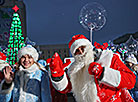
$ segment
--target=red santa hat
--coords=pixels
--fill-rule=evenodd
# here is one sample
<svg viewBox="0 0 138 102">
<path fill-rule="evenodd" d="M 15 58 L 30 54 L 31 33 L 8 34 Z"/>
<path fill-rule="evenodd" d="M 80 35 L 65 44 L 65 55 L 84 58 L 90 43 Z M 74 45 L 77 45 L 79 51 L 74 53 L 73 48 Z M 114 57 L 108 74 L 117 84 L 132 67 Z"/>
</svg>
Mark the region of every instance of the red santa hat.
<svg viewBox="0 0 138 102">
<path fill-rule="evenodd" d="M 7 56 L 3 53 L 1 51 L 0 54 L 0 60 L 2 60 L 6 61 Z"/>
<path fill-rule="evenodd" d="M 9 65 L 6 61 L 7 56 L 3 53 L 1 51 L 0 54 L 0 72 L 5 66 L 9 66 Z"/>
<path fill-rule="evenodd" d="M 90 45 L 93 49 L 93 47 L 91 43 L 84 35 L 80 34 L 73 36 L 71 41 L 69 43 L 69 47 L 72 55 L 74 55 L 75 52 L 77 48 L 81 46 L 85 46 Z"/>
<path fill-rule="evenodd" d="M 37 51 L 33 46 L 29 45 L 28 45 L 24 47 L 19 50 L 18 55 L 17 56 L 19 60 L 22 56 L 27 54 L 32 56 L 35 62 L 36 60 L 37 62 L 39 55 Z"/>
</svg>

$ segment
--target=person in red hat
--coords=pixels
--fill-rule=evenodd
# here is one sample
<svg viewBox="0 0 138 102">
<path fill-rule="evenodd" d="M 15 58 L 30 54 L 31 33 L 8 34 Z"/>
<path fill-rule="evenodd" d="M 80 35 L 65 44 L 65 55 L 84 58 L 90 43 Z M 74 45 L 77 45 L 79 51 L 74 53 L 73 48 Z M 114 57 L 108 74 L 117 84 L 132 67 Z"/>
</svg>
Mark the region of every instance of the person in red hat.
<svg viewBox="0 0 138 102">
<path fill-rule="evenodd" d="M 3 53 L 1 51 L 0 54 L 0 84 L 1 82 L 4 78 L 3 69 L 5 67 L 10 65 L 6 62 L 6 60 L 7 56 Z"/>
<path fill-rule="evenodd" d="M 71 91 L 72 91 L 77 102 L 133 102 L 132 98 L 126 89 L 132 89 L 134 86 L 136 81 L 136 77 L 133 72 L 129 69 L 128 69 L 126 65 L 121 61 L 119 56 L 111 51 L 111 50 L 106 49 L 108 44 L 104 44 L 104 46 L 100 45 L 101 44 L 96 43 L 94 47 L 91 43 L 84 35 L 79 34 L 74 36 L 73 36 L 71 41 L 69 42 L 69 46 L 71 53 L 75 60 L 71 65 L 69 69 L 67 75 L 64 71 L 64 67 L 65 67 L 58 54 L 56 53 L 52 56 L 50 64 L 50 75 L 51 81 L 53 85 L 59 92 L 63 93 L 67 93 Z"/>
<path fill-rule="evenodd" d="M 0 54 L 0 60 L 2 60 L 6 61 L 7 56 L 3 53 L 1 51 Z"/>
</svg>

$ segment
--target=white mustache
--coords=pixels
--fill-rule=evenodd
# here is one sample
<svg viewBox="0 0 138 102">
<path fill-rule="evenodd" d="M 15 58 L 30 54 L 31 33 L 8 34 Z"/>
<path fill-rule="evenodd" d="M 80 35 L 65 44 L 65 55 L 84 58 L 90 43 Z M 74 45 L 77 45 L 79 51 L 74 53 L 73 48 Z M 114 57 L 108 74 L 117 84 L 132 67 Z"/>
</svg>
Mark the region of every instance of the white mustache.
<svg viewBox="0 0 138 102">
<path fill-rule="evenodd" d="M 87 52 L 84 52 L 84 53 L 80 55 L 76 55 L 74 56 L 76 61 L 78 62 L 83 61 L 86 56 Z"/>
</svg>

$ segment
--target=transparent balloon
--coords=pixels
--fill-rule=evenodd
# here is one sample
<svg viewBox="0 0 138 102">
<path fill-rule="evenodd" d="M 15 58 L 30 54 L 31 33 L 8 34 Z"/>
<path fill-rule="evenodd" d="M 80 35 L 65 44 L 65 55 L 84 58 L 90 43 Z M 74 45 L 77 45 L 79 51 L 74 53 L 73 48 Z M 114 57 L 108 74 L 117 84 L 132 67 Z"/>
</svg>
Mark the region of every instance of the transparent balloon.
<svg viewBox="0 0 138 102">
<path fill-rule="evenodd" d="M 93 29 L 95 31 L 99 30 L 105 25 L 106 21 L 106 10 L 102 7 L 103 6 L 95 2 L 91 2 L 93 3 L 89 3 L 83 6 L 80 12 L 79 19 L 80 24 L 86 29 L 89 31 L 91 29 Z"/>
</svg>

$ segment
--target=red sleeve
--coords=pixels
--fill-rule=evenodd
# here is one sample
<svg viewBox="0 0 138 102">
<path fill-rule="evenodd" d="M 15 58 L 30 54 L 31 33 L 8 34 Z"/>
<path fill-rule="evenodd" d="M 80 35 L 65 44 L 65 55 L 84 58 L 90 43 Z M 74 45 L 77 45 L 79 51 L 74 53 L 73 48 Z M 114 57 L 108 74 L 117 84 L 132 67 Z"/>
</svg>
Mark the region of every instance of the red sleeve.
<svg viewBox="0 0 138 102">
<path fill-rule="evenodd" d="M 55 89 L 52 84 L 51 79 L 50 81 L 50 86 L 52 99 L 52 102 L 67 102 L 67 94 L 62 94 Z"/>
<path fill-rule="evenodd" d="M 136 77 L 134 73 L 121 61 L 118 55 L 114 54 L 112 60 L 111 64 L 111 68 L 115 69 L 116 70 L 120 71 L 121 76 L 121 80 L 119 86 L 116 88 L 125 88 L 129 89 L 133 88 L 136 82 Z"/>
</svg>

